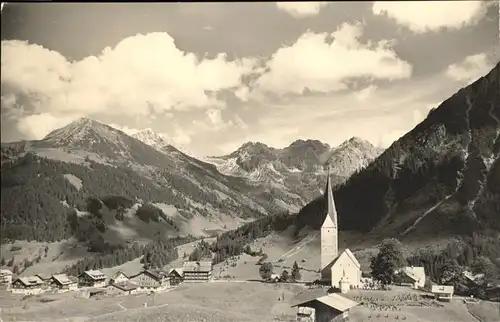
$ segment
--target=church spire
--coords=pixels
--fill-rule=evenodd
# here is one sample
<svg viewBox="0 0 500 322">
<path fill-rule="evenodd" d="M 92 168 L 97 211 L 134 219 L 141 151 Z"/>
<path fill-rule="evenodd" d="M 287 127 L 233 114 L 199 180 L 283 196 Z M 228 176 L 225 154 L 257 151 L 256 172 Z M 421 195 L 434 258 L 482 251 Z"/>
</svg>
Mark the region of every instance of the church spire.
<svg viewBox="0 0 500 322">
<path fill-rule="evenodd" d="M 337 213 L 334 200 L 333 195 L 330 176 L 330 165 L 328 165 L 327 171 L 327 183 L 325 191 L 324 197 L 326 200 L 326 204 L 327 216 L 330 216 L 335 226 L 337 226 Z"/>
</svg>

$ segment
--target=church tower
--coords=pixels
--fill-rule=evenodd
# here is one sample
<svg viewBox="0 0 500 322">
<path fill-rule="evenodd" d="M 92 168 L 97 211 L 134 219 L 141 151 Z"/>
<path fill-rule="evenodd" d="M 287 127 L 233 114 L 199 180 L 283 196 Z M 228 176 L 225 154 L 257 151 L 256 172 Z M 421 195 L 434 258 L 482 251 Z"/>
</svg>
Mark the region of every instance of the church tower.
<svg viewBox="0 0 500 322">
<path fill-rule="evenodd" d="M 329 279 L 331 273 L 329 267 L 325 269 L 338 255 L 338 233 L 337 214 L 331 185 L 330 174 L 330 167 L 328 167 L 327 185 L 324 193 L 326 216 L 321 228 L 321 276 L 323 280 Z"/>
</svg>

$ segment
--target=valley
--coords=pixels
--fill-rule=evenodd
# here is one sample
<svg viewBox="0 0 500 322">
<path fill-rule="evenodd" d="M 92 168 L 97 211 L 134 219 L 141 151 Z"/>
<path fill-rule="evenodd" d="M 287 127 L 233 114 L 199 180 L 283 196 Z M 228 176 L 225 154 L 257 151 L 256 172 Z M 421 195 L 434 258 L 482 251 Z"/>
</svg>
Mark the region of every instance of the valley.
<svg viewBox="0 0 500 322">
<path fill-rule="evenodd" d="M 404 2 L 371 2 L 167 3 L 2 3 L 0 189 L 0 322 L 98 322 L 103 321 L 256 322 L 500 322 L 500 63 L 498 59 L 498 1 Z"/>
<path fill-rule="evenodd" d="M 319 239 L 315 232 L 308 230 L 301 231 L 301 240 L 295 240 L 292 227 L 280 233 L 272 233 L 265 237 L 257 239 L 250 244 L 252 249 L 262 248 L 269 256 L 268 261 L 273 263 L 275 272 L 279 272 L 285 269 L 290 270 L 295 261 L 299 263 L 301 276 L 301 283 L 262 283 L 257 264 L 259 257 L 243 254 L 229 259 L 227 264 L 221 263 L 213 266 L 214 279 L 211 283 L 197 284 L 185 284 L 165 292 L 124 296 L 108 296 L 87 299 L 78 297 L 76 293 L 46 294 L 24 297 L 0 290 L 0 308 L 3 321 L 72 321 L 76 322 L 91 321 L 114 321 L 118 320 L 135 321 L 237 321 L 295 321 L 295 309 L 290 307 L 305 296 L 310 296 L 322 291 L 309 288 L 304 282 L 316 279 L 320 275 L 316 272 L 319 264 Z M 465 303 L 460 296 L 456 296 L 454 302 L 434 304 L 428 300 L 420 299 L 418 305 L 411 300 L 425 293 L 405 287 L 394 286 L 391 291 L 355 290 L 346 295 L 349 299 L 358 300 L 365 297 L 364 304 L 351 310 L 350 317 L 360 321 L 375 321 L 385 317 L 391 321 L 402 320 L 413 322 L 431 322 L 453 317 L 453 321 L 464 322 L 495 322 L 496 313 L 500 307 L 498 303 L 485 301 L 477 303 Z M 363 270 L 369 270 L 369 258 L 376 251 L 375 244 L 370 250 L 364 245 L 357 246 L 351 243 L 358 237 L 343 232 L 340 237 L 340 248 L 348 245 L 354 249 L 362 248 L 355 252 L 363 266 Z M 119 270 L 130 275 L 142 268 L 142 264 L 135 260 L 123 265 L 103 270 L 109 277 Z M 198 241 L 178 246 L 179 258 L 193 250 L 197 246 Z M 409 252 L 427 247 L 431 244 L 406 245 Z M 172 262 L 163 269 L 178 267 L 183 261 L 179 259 Z M 398 309 L 394 312 L 383 306 L 395 305 Z M 205 239 L 209 244 L 216 239 Z M 445 246 L 448 241 L 441 241 Z"/>
</svg>

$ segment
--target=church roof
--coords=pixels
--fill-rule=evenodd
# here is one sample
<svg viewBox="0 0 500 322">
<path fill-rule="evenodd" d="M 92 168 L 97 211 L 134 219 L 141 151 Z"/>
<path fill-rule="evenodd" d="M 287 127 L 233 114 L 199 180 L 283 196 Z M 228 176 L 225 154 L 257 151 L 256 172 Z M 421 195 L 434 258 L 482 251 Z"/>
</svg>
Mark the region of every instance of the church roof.
<svg viewBox="0 0 500 322">
<path fill-rule="evenodd" d="M 332 260 L 333 261 L 322 269 L 325 270 L 329 270 L 337 263 L 341 256 L 345 253 L 351 260 L 355 265 L 358 268 L 362 267 L 361 266 L 359 262 L 356 258 L 355 256 L 350 249 L 347 248 L 335 258 Z"/>
<path fill-rule="evenodd" d="M 330 176 L 330 169 L 328 166 L 328 171 L 326 188 L 324 193 L 324 197 L 326 201 L 326 216 L 330 216 L 331 219 L 334 225 L 337 226 L 337 213 L 334 200 Z"/>
</svg>

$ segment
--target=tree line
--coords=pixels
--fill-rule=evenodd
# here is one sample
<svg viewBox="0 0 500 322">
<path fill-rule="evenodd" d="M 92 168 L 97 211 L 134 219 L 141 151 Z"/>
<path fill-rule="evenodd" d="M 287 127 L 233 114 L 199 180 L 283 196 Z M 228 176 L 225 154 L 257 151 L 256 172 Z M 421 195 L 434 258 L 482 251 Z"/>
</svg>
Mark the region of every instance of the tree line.
<svg viewBox="0 0 500 322">
<path fill-rule="evenodd" d="M 429 247 L 418 249 L 405 258 L 404 245 L 398 240 L 393 238 L 384 240 L 380 245 L 378 254 L 371 259 L 371 274 L 373 278 L 379 281 L 384 285 L 392 284 L 397 278 L 398 272 L 406 265 L 424 267 L 427 282 L 449 285 L 453 285 L 457 293 L 463 295 L 473 295 L 483 298 L 487 296 L 489 290 L 500 283 L 500 241 L 497 234 L 485 235 L 475 233 L 470 236 L 452 241 L 443 249 Z M 464 274 L 466 270 L 473 274 L 484 274 L 475 282 L 468 281 Z"/>
<path fill-rule="evenodd" d="M 114 267 L 135 259 L 142 257 L 141 262 L 145 269 L 159 269 L 178 258 L 177 246 L 197 240 L 192 236 L 180 237 L 165 239 L 160 238 L 146 245 L 142 245 L 136 242 L 129 246 L 115 249 L 107 254 L 98 254 L 81 259 L 71 266 L 65 269 L 64 272 L 70 275 L 76 276 L 87 270 L 107 268 Z"/>
<path fill-rule="evenodd" d="M 248 245 L 257 239 L 264 237 L 273 232 L 280 232 L 286 229 L 296 222 L 296 214 L 280 213 L 257 219 L 243 225 L 234 230 L 225 232 L 218 236 L 214 242 L 210 244 L 204 241 L 200 242 L 189 256 L 192 260 L 196 260 L 200 258 L 212 258 L 212 263 L 215 264 L 223 262 L 231 257 L 239 255 L 248 250 Z M 257 255 L 259 252 L 249 252 Z"/>
<path fill-rule="evenodd" d="M 116 219 L 123 218 L 123 211 L 138 200 L 142 200 L 143 204 L 164 202 L 174 206 L 182 213 L 188 215 L 192 212 L 205 216 L 211 215 L 205 207 L 194 207 L 185 196 L 203 205 L 210 205 L 220 212 L 237 215 L 242 218 L 256 218 L 264 216 L 262 212 L 248 206 L 238 193 L 229 193 L 231 197 L 222 202 L 218 195 L 209 189 L 225 182 L 230 189 L 249 192 L 253 189 L 240 179 L 232 179 L 215 172 L 211 174 L 209 165 L 204 171 L 191 165 L 192 174 L 198 181 L 203 182 L 207 189 L 202 189 L 197 185 L 177 174 L 161 169 L 152 174 L 154 179 L 143 177 L 128 167 L 113 167 L 87 160 L 85 164 L 65 162 L 40 157 L 30 152 L 16 158 L 7 158 L 8 148 L 2 147 L 2 155 L 4 159 L 1 170 L 1 198 L 0 213 L 1 217 L 0 230 L 2 242 L 8 242 L 14 240 L 34 240 L 44 242 L 52 242 L 70 238 L 73 234 L 74 228 L 68 220 L 68 209 L 88 210 L 88 198 L 95 197 L 111 208 L 119 205 Z M 154 214 L 147 206 L 139 214 L 142 221 L 162 219 L 169 224 L 174 224 L 158 212 Z M 81 187 L 75 187 L 64 175 L 71 174 L 81 180 Z M 262 200 L 262 205 L 271 209 L 271 205 Z M 116 199 L 108 196 L 121 196 Z"/>
</svg>

